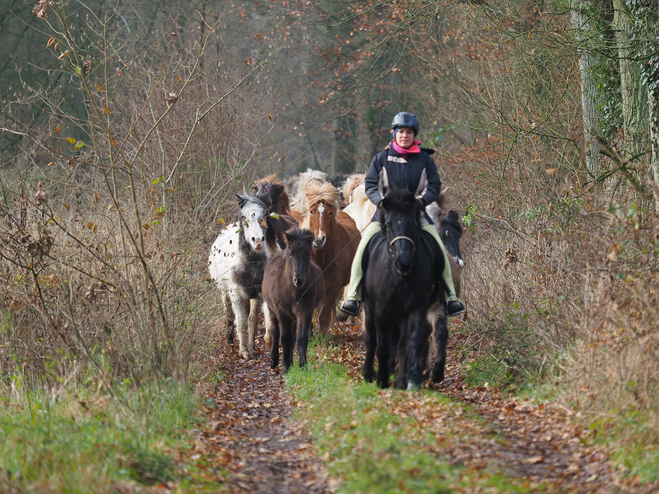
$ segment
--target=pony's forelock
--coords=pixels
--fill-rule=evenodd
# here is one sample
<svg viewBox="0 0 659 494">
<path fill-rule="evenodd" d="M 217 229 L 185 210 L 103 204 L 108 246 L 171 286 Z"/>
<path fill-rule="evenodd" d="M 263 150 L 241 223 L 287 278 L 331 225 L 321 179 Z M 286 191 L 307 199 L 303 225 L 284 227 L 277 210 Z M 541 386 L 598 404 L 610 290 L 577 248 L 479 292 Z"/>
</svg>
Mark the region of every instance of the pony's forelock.
<svg viewBox="0 0 659 494">
<path fill-rule="evenodd" d="M 329 205 L 335 218 L 337 217 L 340 203 L 340 195 L 338 190 L 330 183 L 325 183 L 321 185 L 309 185 L 306 189 L 305 193 L 308 201 L 309 207 L 319 202 L 323 201 Z"/>
<path fill-rule="evenodd" d="M 315 239 L 314 234 L 310 230 L 301 228 L 293 228 L 285 232 L 289 245 L 293 243 L 298 241 L 302 241 L 306 242 L 310 244 Z"/>
</svg>

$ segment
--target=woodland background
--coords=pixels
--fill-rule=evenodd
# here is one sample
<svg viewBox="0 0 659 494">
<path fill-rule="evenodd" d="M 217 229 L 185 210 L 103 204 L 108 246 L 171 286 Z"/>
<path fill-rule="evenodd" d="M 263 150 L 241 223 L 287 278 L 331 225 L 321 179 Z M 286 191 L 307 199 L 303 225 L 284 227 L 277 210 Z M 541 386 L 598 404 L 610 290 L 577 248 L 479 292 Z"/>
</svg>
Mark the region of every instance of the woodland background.
<svg viewBox="0 0 659 494">
<path fill-rule="evenodd" d="M 5 1 L 0 2 L 0 312 L 0 384 L 3 403 L 16 405 L 34 389 L 53 394 L 91 382 L 115 394 L 118 386 L 140 386 L 159 380 L 196 383 L 215 375 L 207 355 L 218 350 L 221 315 L 218 295 L 207 274 L 207 254 L 212 241 L 236 213 L 235 194 L 254 179 L 274 172 L 282 179 L 311 167 L 332 173 L 365 171 L 373 155 L 387 144 L 390 120 L 398 111 L 414 111 L 422 121 L 421 141 L 438 152 L 435 157 L 452 206 L 463 214 L 464 298 L 468 307 L 468 344 L 459 358 L 502 388 L 544 390 L 598 420 L 598 427 L 611 430 L 627 419 L 636 424 L 619 435 L 618 441 L 657 446 L 659 348 L 659 160 L 657 153 L 659 65 L 659 6 L 650 0 L 557 0 L 344 2 L 339 0 L 189 1 Z"/>
</svg>

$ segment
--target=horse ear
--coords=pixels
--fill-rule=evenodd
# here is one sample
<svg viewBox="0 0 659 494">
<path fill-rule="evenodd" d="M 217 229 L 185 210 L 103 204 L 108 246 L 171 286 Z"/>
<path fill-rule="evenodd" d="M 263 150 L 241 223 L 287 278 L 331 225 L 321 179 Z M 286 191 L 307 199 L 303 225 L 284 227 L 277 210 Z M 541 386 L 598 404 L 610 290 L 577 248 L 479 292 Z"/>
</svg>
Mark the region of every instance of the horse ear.
<svg viewBox="0 0 659 494">
<path fill-rule="evenodd" d="M 237 198 L 238 198 L 239 206 L 242 209 L 244 207 L 248 200 L 248 198 L 246 194 L 236 194 Z"/>
</svg>

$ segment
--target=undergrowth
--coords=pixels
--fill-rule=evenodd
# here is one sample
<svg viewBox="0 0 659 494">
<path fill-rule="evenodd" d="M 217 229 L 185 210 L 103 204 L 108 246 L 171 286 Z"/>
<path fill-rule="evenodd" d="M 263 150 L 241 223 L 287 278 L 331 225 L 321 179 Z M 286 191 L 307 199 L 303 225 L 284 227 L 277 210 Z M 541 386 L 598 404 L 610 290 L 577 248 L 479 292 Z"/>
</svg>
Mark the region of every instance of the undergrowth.
<svg viewBox="0 0 659 494">
<path fill-rule="evenodd" d="M 117 387 L 113 396 L 106 392 L 73 386 L 57 392 L 32 390 L 24 391 L 14 387 L 12 396 L 5 395 L 0 407 L 0 492 L 50 492 L 93 493 L 116 492 L 121 485 L 143 485 L 164 484 L 176 480 L 176 469 L 170 454 L 173 448 L 184 447 L 188 441 L 184 432 L 195 424 L 196 396 L 189 387 L 172 382 L 142 386 L 138 389 L 129 385 Z"/>
</svg>

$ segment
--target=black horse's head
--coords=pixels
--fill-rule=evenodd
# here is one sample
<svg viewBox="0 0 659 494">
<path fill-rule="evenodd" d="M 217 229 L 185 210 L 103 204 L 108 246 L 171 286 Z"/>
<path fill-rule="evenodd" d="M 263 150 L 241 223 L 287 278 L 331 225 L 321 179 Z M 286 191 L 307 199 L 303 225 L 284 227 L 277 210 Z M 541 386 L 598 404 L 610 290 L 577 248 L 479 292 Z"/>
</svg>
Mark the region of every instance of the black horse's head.
<svg viewBox="0 0 659 494">
<path fill-rule="evenodd" d="M 394 260 L 398 272 L 404 276 L 410 273 L 414 264 L 414 257 L 419 237 L 419 223 L 421 204 L 415 198 L 414 194 L 406 190 L 396 189 L 388 191 L 381 204 L 380 217 L 382 228 L 387 240 L 389 251 Z"/>
<path fill-rule="evenodd" d="M 289 273 L 292 277 L 293 284 L 297 287 L 303 286 L 307 280 L 306 279 L 309 269 L 311 257 L 312 243 L 314 239 L 314 235 L 310 230 L 294 228 L 285 233 L 288 246 L 286 250 L 289 259 Z"/>
</svg>

